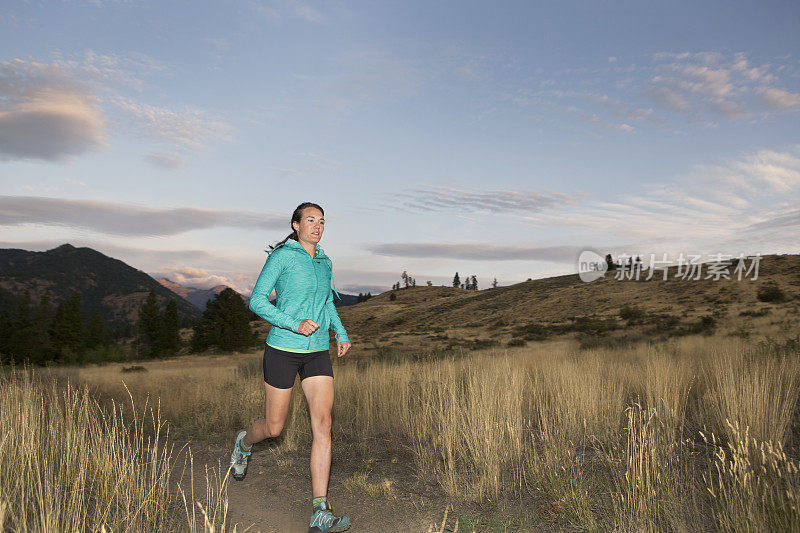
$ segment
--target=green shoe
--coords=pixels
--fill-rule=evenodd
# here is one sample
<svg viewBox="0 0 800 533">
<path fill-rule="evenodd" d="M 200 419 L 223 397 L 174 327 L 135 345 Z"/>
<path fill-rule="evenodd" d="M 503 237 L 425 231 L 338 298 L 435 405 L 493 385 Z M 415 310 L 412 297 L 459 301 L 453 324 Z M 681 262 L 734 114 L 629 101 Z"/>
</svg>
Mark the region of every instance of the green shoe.
<svg viewBox="0 0 800 533">
<path fill-rule="evenodd" d="M 237 434 L 230 460 L 230 467 L 234 479 L 239 480 L 243 480 L 246 475 L 248 459 L 250 452 L 244 453 L 241 451 L 240 444 L 241 439 L 243 439 L 246 434 L 246 430 L 242 430 Z"/>
<path fill-rule="evenodd" d="M 332 509 L 326 501 L 319 509 L 312 514 L 308 532 L 311 533 L 336 533 L 345 531 L 350 528 L 350 520 L 346 515 L 341 517 L 336 517 L 333 513 Z"/>
</svg>

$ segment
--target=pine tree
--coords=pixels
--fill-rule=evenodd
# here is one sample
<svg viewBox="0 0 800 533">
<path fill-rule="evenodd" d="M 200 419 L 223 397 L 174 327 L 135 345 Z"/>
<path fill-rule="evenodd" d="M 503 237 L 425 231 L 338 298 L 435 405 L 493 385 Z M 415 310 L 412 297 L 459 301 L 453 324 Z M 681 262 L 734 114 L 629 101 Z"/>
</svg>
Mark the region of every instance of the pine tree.
<svg viewBox="0 0 800 533">
<path fill-rule="evenodd" d="M 492 288 L 496 288 L 498 284 L 497 280 L 495 277 L 492 282 Z"/>
<path fill-rule="evenodd" d="M 410 278 L 406 271 L 402 271 L 401 278 L 403 281 L 405 288 L 408 288 L 410 285 Z"/>
<path fill-rule="evenodd" d="M 89 349 L 94 349 L 107 346 L 111 344 L 111 334 L 107 327 L 98 313 L 94 312 L 89 322 L 86 331 L 86 347 Z"/>
<path fill-rule="evenodd" d="M 214 347 L 227 351 L 240 350 L 252 347 L 255 337 L 250 327 L 248 310 L 239 294 L 228 287 L 216 296 L 214 300 L 210 301 L 200 320 L 196 326 L 192 340 L 192 350 L 198 351 Z"/>
<path fill-rule="evenodd" d="M 452 286 L 456 288 L 460 287 L 462 285 L 460 280 L 458 272 L 456 272 L 454 277 L 453 279 Z"/>
<path fill-rule="evenodd" d="M 3 310 L 0 314 L 0 362 L 3 362 L 7 360 L 12 360 L 12 352 L 10 344 L 11 338 L 11 333 L 13 330 L 13 326 L 10 314 L 7 310 Z"/>
<path fill-rule="evenodd" d="M 56 357 L 54 351 L 50 335 L 50 328 L 53 317 L 53 307 L 50 298 L 50 292 L 48 288 L 40 299 L 39 305 L 35 309 L 33 318 L 34 324 L 33 328 L 36 341 L 36 352 L 35 357 L 32 362 L 41 364 Z"/>
<path fill-rule="evenodd" d="M 138 327 L 140 344 L 139 349 L 139 355 L 143 357 L 155 357 L 160 356 L 162 351 L 160 344 L 161 314 L 155 292 L 151 290 L 139 313 Z"/>
<path fill-rule="evenodd" d="M 81 294 L 75 291 L 68 300 L 58 305 L 50 330 L 52 343 L 57 353 L 57 360 L 70 362 L 80 360 L 84 346 L 84 317 L 81 307 Z"/>
<path fill-rule="evenodd" d="M 9 344 L 9 348 L 11 359 L 17 362 L 30 361 L 36 358 L 35 354 L 36 350 L 35 334 L 34 311 L 31 307 L 29 292 L 26 290 L 23 296 L 19 299 L 11 317 L 11 326 Z"/>
<path fill-rule="evenodd" d="M 167 305 L 163 316 L 160 339 L 160 347 L 166 354 L 175 355 L 180 348 L 180 330 L 177 303 L 171 298 Z"/>
<path fill-rule="evenodd" d="M 471 278 L 471 289 L 477 291 L 478 289 L 478 284 L 477 279 L 475 275 L 472 275 Z"/>
</svg>

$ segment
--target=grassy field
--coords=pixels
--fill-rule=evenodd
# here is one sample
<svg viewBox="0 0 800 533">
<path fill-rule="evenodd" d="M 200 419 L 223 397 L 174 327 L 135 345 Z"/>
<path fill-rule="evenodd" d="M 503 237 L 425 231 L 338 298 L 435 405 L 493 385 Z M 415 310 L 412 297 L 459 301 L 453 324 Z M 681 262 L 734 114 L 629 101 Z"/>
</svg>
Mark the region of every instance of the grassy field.
<svg viewBox="0 0 800 533">
<path fill-rule="evenodd" d="M 191 451 L 176 450 L 170 438 L 168 425 L 147 401 L 136 405 L 122 397 L 103 408 L 85 387 L 56 381 L 26 369 L 5 368 L 0 375 L 0 465 L 0 531 L 38 532 L 63 531 L 147 531 L 156 532 L 225 530 L 225 472 L 206 471 L 204 494 L 195 493 L 193 476 L 183 479 L 187 466 L 191 467 Z"/>
<path fill-rule="evenodd" d="M 670 341 L 619 348 L 580 349 L 575 340 L 544 342 L 528 347 L 485 351 L 426 361 L 353 361 L 335 366 L 334 447 L 348 445 L 378 460 L 411 461 L 418 479 L 435 482 L 444 500 L 492 506 L 498 502 L 518 502 L 524 514 L 490 526 L 488 521 L 461 521 L 462 530 L 525 530 L 532 523 L 546 524 L 551 530 L 677 531 L 800 531 L 800 414 L 800 347 L 797 338 L 766 342 L 734 337 L 684 336 Z M 34 532 L 77 515 L 87 524 L 109 523 L 113 530 L 167 530 L 167 516 L 202 522 L 197 514 L 187 519 L 182 501 L 167 490 L 172 453 L 159 427 L 168 420 L 175 439 L 223 439 L 263 414 L 263 385 L 258 354 L 184 357 L 141 364 L 139 370 L 115 364 L 53 371 L 55 376 L 85 386 L 84 390 L 34 384 L 25 373 L 12 373 L 2 381 L 2 464 L 18 465 L 0 476 L 0 519 L 11 525 L 45 507 L 50 521 L 27 526 Z M 288 454 L 310 443 L 310 430 L 303 396 L 295 393 L 286 429 L 274 450 Z M 393 493 L 395 481 L 361 470 L 352 472 L 344 486 L 379 501 Z M 96 496 L 69 499 L 64 480 L 93 487 Z M 202 504 L 207 509 L 222 509 L 223 483 Z M 132 408 L 123 424 L 123 405 L 158 406 L 148 417 Z M 121 524 L 135 507 L 138 522 Z"/>
</svg>

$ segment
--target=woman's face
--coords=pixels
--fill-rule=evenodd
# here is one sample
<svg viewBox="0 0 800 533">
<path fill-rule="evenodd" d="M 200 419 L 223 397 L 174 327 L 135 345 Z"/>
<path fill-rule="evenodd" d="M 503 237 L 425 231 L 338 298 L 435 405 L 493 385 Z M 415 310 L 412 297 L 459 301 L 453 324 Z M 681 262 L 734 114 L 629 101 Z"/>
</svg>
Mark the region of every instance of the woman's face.
<svg viewBox="0 0 800 533">
<path fill-rule="evenodd" d="M 299 241 L 309 243 L 316 245 L 321 239 L 324 229 L 324 217 L 321 211 L 314 207 L 305 207 L 299 223 L 295 222 L 292 223 L 293 228 L 297 231 Z"/>
</svg>

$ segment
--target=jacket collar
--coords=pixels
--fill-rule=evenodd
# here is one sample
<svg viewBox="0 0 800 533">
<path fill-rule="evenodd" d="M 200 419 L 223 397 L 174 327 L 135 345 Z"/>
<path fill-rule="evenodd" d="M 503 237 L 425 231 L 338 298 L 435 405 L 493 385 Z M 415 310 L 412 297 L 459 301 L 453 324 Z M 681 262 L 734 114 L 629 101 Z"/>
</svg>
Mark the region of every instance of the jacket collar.
<svg viewBox="0 0 800 533">
<path fill-rule="evenodd" d="M 282 245 L 277 246 L 271 250 L 270 250 L 269 254 L 273 252 L 282 246 L 284 246 L 295 251 L 304 253 L 308 253 L 299 242 L 293 239 L 289 239 Z M 316 255 L 315 259 L 322 257 L 327 257 L 323 249 L 318 245 L 316 247 Z"/>
<path fill-rule="evenodd" d="M 270 254 L 282 246 L 304 254 L 309 255 L 307 252 L 299 242 L 293 239 L 289 239 L 282 245 L 277 246 L 269 251 Z M 317 245 L 316 248 L 316 258 L 327 258 L 323 249 Z M 331 275 L 332 289 L 338 299 L 342 300 L 335 287 L 335 283 L 332 268 L 331 269 Z"/>
</svg>

